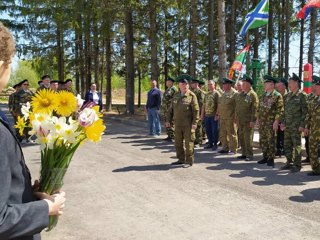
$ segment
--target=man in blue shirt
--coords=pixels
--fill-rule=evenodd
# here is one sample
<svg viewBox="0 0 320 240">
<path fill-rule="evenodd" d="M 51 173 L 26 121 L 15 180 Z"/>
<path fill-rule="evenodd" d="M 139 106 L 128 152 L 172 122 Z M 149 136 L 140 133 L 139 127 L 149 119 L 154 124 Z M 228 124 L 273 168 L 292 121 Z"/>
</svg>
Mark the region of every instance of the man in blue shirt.
<svg viewBox="0 0 320 240">
<path fill-rule="evenodd" d="M 148 93 L 147 97 L 147 101 L 146 108 L 148 119 L 149 135 L 156 137 L 160 136 L 161 131 L 160 116 L 159 111 L 161 103 L 161 92 L 157 87 L 157 81 L 155 80 L 150 80 L 151 88 Z"/>
</svg>

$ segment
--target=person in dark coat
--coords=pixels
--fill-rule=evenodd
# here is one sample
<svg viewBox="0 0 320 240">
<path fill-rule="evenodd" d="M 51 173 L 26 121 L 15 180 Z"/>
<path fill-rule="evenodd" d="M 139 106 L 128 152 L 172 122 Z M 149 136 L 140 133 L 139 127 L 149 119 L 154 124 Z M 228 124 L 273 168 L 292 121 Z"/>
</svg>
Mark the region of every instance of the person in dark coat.
<svg viewBox="0 0 320 240">
<path fill-rule="evenodd" d="M 99 111 L 101 111 L 103 107 L 102 98 L 102 97 L 101 93 L 97 91 L 97 88 L 95 83 L 91 83 L 90 86 L 90 91 L 87 92 L 85 96 L 85 101 L 83 105 L 85 106 L 90 103 L 94 103 L 94 104 L 99 106 Z"/>
<path fill-rule="evenodd" d="M 39 234 L 43 229 L 47 227 L 49 220 L 49 215 L 60 215 L 64 206 L 65 198 L 65 194 L 61 192 L 51 196 L 44 193 L 35 192 L 36 186 L 32 186 L 31 181 L 30 173 L 26 165 L 21 147 L 18 140 L 6 121 L 0 116 L 0 150 L 1 154 L 0 161 L 0 240 L 40 240 Z M 8 29 L 0 23 L 0 92 L 7 85 L 11 72 L 11 61 L 15 52 L 15 44 L 12 36 Z"/>
</svg>

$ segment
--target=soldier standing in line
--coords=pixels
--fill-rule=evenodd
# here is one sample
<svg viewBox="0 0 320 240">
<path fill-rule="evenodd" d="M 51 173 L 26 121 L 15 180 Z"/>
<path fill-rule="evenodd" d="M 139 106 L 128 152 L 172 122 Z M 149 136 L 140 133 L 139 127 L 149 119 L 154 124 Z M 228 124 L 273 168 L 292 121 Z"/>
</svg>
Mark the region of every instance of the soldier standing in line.
<svg viewBox="0 0 320 240">
<path fill-rule="evenodd" d="M 15 90 L 14 92 L 10 94 L 8 101 L 8 107 L 9 111 L 13 117 L 16 115 L 14 112 L 16 106 L 15 105 L 15 101 L 14 103 L 15 97 L 17 93 L 20 89 L 21 86 L 20 83 L 18 83 L 14 85 L 13 88 Z"/>
<path fill-rule="evenodd" d="M 277 79 L 268 75 L 264 75 L 265 83 L 265 93 L 260 97 L 259 102 L 257 122 L 257 126 L 259 127 L 259 140 L 263 155 L 263 159 L 259 160 L 257 164 L 263 164 L 267 163 L 268 166 L 274 167 L 275 147 L 276 133 L 278 129 L 280 119 L 283 113 L 283 100 L 281 94 L 275 90 L 275 84 L 277 81 Z"/>
<path fill-rule="evenodd" d="M 202 129 L 202 142 L 203 144 L 206 143 L 207 137 L 206 131 L 205 124 L 201 118 L 200 118 L 202 125 L 201 123 Z M 199 80 L 199 87 L 204 93 L 205 95 L 207 92 L 206 93 L 207 89 L 205 88 L 206 84 L 204 80 Z M 202 109 L 199 110 L 202 111 Z"/>
<path fill-rule="evenodd" d="M 23 115 L 21 111 L 22 106 L 28 102 L 32 102 L 31 101 L 33 94 L 29 89 L 29 83 L 27 79 L 25 79 L 20 83 L 21 85 L 21 90 L 17 93 L 16 98 L 17 103 L 19 104 L 18 111 L 18 116 L 23 117 Z M 22 135 L 21 142 L 23 139 L 23 137 L 26 139 L 26 143 L 27 142 L 31 141 L 29 139 L 30 136 L 28 132 L 32 129 L 28 128 L 27 126 L 24 130 L 23 136 Z"/>
<path fill-rule="evenodd" d="M 166 122 L 166 127 L 171 127 L 170 121 L 173 121 L 175 128 L 175 143 L 176 153 L 178 161 L 171 164 L 187 164 L 190 166 L 192 166 L 194 162 L 194 148 L 195 132 L 199 118 L 199 107 L 196 96 L 193 92 L 189 90 L 189 82 L 191 79 L 190 75 L 184 74 L 179 76 L 176 80 L 179 84 L 179 91 L 174 96 L 172 100 L 172 104 L 169 111 L 167 116 L 168 122 Z"/>
<path fill-rule="evenodd" d="M 241 79 L 242 83 L 242 92 L 237 94 L 236 99 L 236 121 L 238 126 L 239 134 L 239 141 L 241 148 L 241 152 L 242 152 L 241 156 L 237 157 L 239 159 L 244 159 L 247 161 L 253 160 L 253 142 L 254 128 L 256 120 L 258 104 L 258 97 L 252 88 L 253 80 L 249 76 L 245 74 Z"/>
<path fill-rule="evenodd" d="M 72 79 L 67 79 L 64 83 L 65 90 L 70 92 L 74 94 L 75 96 L 77 95 L 77 91 L 73 89 L 73 85 L 71 84 L 73 84 Z"/>
<path fill-rule="evenodd" d="M 200 89 L 199 84 L 200 81 L 196 79 L 192 79 L 191 82 L 191 91 L 196 95 L 199 106 L 199 111 L 200 111 L 199 115 L 201 115 L 201 112 L 205 95 L 204 91 Z M 199 144 L 200 146 L 202 143 L 203 133 L 202 122 L 200 119 L 197 124 L 198 124 L 196 130 L 195 134 L 196 138 L 194 144 L 197 145 Z"/>
<path fill-rule="evenodd" d="M 236 96 L 237 92 L 231 85 L 235 82 L 232 80 L 227 78 L 223 78 L 223 88 L 224 92 L 219 99 L 218 110 L 218 117 L 220 121 L 220 126 L 219 135 L 222 146 L 222 150 L 218 152 L 222 154 L 227 153 L 231 155 L 236 154 L 238 142 L 237 144 L 237 133 L 235 119 L 235 114 Z"/>
<path fill-rule="evenodd" d="M 162 119 L 165 123 L 168 122 L 167 117 L 168 112 L 171 105 L 172 99 L 174 95 L 177 91 L 177 88 L 173 85 L 175 80 L 169 77 L 166 80 L 166 86 L 167 88 L 163 94 L 163 96 L 161 104 L 160 111 Z M 174 127 L 173 122 L 170 122 L 170 127 L 166 128 L 167 138 L 163 139 L 170 142 L 172 142 L 174 139 Z"/>
<path fill-rule="evenodd" d="M 42 89 L 49 89 L 50 87 L 50 82 L 51 80 L 49 75 L 45 75 L 41 77 L 41 81 L 38 82 L 39 86 L 39 87 L 36 91 L 36 92 Z"/>
<path fill-rule="evenodd" d="M 284 113 L 282 117 L 281 126 L 282 131 L 285 129 L 284 140 L 284 150 L 287 161 L 285 165 L 280 169 L 285 170 L 291 170 L 291 172 L 299 172 L 301 169 L 301 136 L 304 131 L 305 125 L 305 120 L 307 109 L 306 94 L 300 90 L 300 83 L 303 81 L 293 72 L 293 76 L 289 78 L 288 85 L 290 91 L 287 95 L 284 104 Z"/>
<path fill-rule="evenodd" d="M 278 127 L 277 136 L 276 151 L 275 156 L 279 156 L 280 158 L 283 154 L 284 156 L 284 131 L 280 129 L 281 121 Z M 276 80 L 278 81 L 276 84 L 276 90 L 281 94 L 283 98 L 283 102 L 285 102 L 286 94 L 287 96 L 287 91 L 288 83 L 286 79 L 282 77 L 280 77 Z"/>
<path fill-rule="evenodd" d="M 208 142 L 206 146 L 203 148 L 207 149 L 212 148 L 213 151 L 216 151 L 218 146 L 217 147 L 219 133 L 218 122 L 216 114 L 217 114 L 217 110 L 220 94 L 215 89 L 215 84 L 214 80 L 208 80 L 208 88 L 209 92 L 205 94 L 204 102 L 202 108 L 201 114 L 201 118 L 205 125 L 208 138 Z"/>
<path fill-rule="evenodd" d="M 304 132 L 305 136 L 309 136 L 310 138 L 309 145 L 310 143 L 309 150 L 309 156 L 312 169 L 312 172 L 308 173 L 309 176 L 313 176 L 320 175 L 320 166 L 318 157 L 319 157 L 320 132 L 320 118 L 319 120 L 320 112 L 320 77 L 316 76 L 313 76 L 313 83 L 315 86 L 315 94 L 316 96 L 310 100 L 306 117 L 306 124 Z"/>
<path fill-rule="evenodd" d="M 307 95 L 307 101 L 306 99 L 307 103 L 308 109 L 310 108 L 310 103 L 312 103 L 314 99 L 318 98 L 317 97 L 316 92 L 316 86 L 312 81 L 311 91 L 312 92 Z M 309 144 L 309 136 L 307 135 L 303 136 L 305 137 L 305 143 L 306 155 L 307 155 L 305 160 L 303 161 L 307 162 L 310 162 L 310 158 L 309 157 L 310 153 Z M 316 76 L 313 76 L 313 78 L 315 77 L 316 79 Z"/>
<path fill-rule="evenodd" d="M 58 90 L 59 84 L 58 86 L 58 81 L 56 80 L 54 80 L 50 82 L 50 89 L 54 91 L 55 92 L 59 91 Z"/>
</svg>

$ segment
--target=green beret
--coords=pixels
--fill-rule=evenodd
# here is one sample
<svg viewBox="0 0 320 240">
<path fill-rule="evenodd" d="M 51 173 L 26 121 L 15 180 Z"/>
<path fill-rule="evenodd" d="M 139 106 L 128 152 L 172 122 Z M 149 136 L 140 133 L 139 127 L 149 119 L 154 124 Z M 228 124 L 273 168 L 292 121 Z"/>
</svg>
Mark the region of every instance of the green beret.
<svg viewBox="0 0 320 240">
<path fill-rule="evenodd" d="M 20 86 L 22 86 L 18 83 L 14 85 L 13 86 L 14 89 Z"/>
<path fill-rule="evenodd" d="M 25 83 L 29 81 L 26 79 L 23 80 L 17 84 L 20 85 L 20 86 Z"/>
<path fill-rule="evenodd" d="M 313 81 L 311 82 L 315 85 L 320 85 L 320 77 L 313 75 L 312 78 Z"/>
<path fill-rule="evenodd" d="M 239 80 L 248 82 L 252 85 L 253 84 L 253 80 L 252 79 L 249 75 L 245 74 L 241 77 L 241 79 Z"/>
<path fill-rule="evenodd" d="M 221 83 L 226 84 L 234 84 L 235 82 L 231 79 L 227 78 L 223 78 L 223 82 Z"/>
<path fill-rule="evenodd" d="M 293 76 L 288 79 L 291 80 L 298 82 L 298 83 L 303 82 L 299 77 L 300 76 L 298 76 L 294 73 L 291 75 Z"/>
<path fill-rule="evenodd" d="M 170 81 L 174 82 L 174 79 L 170 77 L 167 77 L 165 81 Z"/>
<path fill-rule="evenodd" d="M 196 79 L 197 78 L 192 78 L 191 83 L 200 83 L 200 80 Z"/>
<path fill-rule="evenodd" d="M 288 85 L 288 81 L 283 77 L 278 77 L 277 79 L 279 83 L 283 83 L 287 88 Z"/>
<path fill-rule="evenodd" d="M 269 75 L 264 75 L 264 77 L 263 77 L 266 83 L 267 82 L 271 82 L 276 83 L 279 81 L 277 79 Z"/>
<path fill-rule="evenodd" d="M 183 75 L 179 75 L 176 79 L 175 81 L 178 82 L 182 82 L 189 83 L 190 80 L 191 82 L 192 78 L 190 75 L 186 74 L 181 74 Z"/>
</svg>

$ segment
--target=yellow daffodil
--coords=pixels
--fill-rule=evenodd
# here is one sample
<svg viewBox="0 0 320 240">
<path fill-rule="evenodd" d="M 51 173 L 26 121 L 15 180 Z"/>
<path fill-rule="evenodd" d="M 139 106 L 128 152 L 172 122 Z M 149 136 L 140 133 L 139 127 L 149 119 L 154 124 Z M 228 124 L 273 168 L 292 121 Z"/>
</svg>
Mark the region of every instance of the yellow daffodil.
<svg viewBox="0 0 320 240">
<path fill-rule="evenodd" d="M 101 136 L 104 132 L 106 127 L 105 126 L 102 119 L 100 119 L 96 121 L 91 125 L 86 128 L 85 129 L 86 134 L 88 139 L 94 142 L 97 142 L 101 140 Z"/>
<path fill-rule="evenodd" d="M 66 91 L 60 91 L 58 94 L 57 102 L 57 106 L 56 111 L 59 115 L 64 116 L 66 117 L 71 115 L 72 113 L 76 111 L 77 107 L 77 100 L 75 96 L 70 92 Z"/>
<path fill-rule="evenodd" d="M 53 110 L 56 109 L 57 104 L 58 100 L 57 98 L 57 94 L 51 90 L 45 89 L 41 89 L 43 90 L 39 90 L 32 98 L 32 104 L 33 112 L 36 113 L 43 113 L 52 114 Z"/>
<path fill-rule="evenodd" d="M 23 131 L 26 127 L 27 125 L 23 117 L 22 119 L 20 116 L 18 116 L 16 124 L 14 127 L 19 130 L 19 134 L 22 135 L 23 135 Z"/>
</svg>

